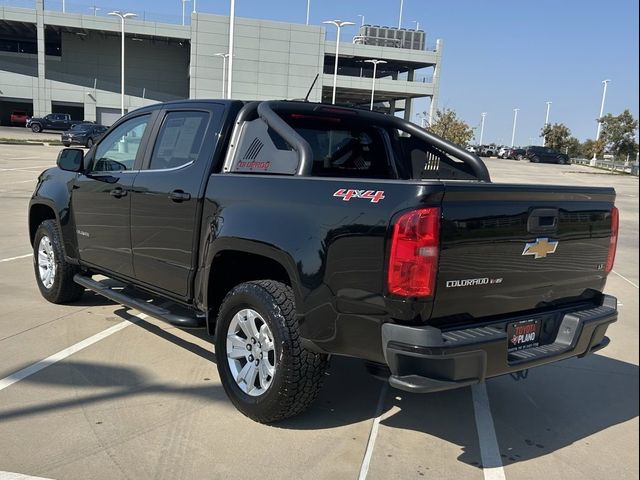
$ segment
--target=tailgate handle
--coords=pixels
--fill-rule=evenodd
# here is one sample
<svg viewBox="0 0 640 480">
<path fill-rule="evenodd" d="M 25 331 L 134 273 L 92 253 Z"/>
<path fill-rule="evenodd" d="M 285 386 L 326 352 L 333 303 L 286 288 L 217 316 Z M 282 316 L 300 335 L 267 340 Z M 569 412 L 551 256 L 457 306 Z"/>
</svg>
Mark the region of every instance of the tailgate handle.
<svg viewBox="0 0 640 480">
<path fill-rule="evenodd" d="M 558 228 L 558 209 L 534 209 L 529 215 L 527 226 L 528 232 L 533 234 L 540 233 L 545 233 L 556 232 Z"/>
</svg>

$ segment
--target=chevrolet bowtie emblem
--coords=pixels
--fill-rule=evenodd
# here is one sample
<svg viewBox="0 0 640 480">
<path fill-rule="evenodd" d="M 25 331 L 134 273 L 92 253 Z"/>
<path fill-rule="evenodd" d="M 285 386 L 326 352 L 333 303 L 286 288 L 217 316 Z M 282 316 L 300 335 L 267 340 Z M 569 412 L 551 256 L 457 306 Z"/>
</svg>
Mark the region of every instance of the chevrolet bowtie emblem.
<svg viewBox="0 0 640 480">
<path fill-rule="evenodd" d="M 547 255 L 555 253 L 558 245 L 558 241 L 551 241 L 547 238 L 538 238 L 535 242 L 531 242 L 526 244 L 524 249 L 522 255 L 533 255 L 535 259 L 543 258 L 547 257 Z"/>
</svg>

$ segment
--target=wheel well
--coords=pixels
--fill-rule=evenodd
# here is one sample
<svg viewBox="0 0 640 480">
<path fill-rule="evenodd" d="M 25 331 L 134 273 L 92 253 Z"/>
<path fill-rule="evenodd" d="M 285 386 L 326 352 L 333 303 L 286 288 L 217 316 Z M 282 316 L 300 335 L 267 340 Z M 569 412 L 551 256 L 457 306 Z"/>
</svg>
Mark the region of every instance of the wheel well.
<svg viewBox="0 0 640 480">
<path fill-rule="evenodd" d="M 45 205 L 41 204 L 36 204 L 31 207 L 29 214 L 29 231 L 30 241 L 33 246 L 35 234 L 38 227 L 43 221 L 50 219 L 56 219 L 55 214 L 53 210 L 49 207 Z"/>
<path fill-rule="evenodd" d="M 285 268 L 278 262 L 270 258 L 259 255 L 237 251 L 223 251 L 215 256 L 210 270 L 208 288 L 208 306 L 212 320 L 216 318 L 219 307 L 227 293 L 235 286 L 248 281 L 269 279 L 278 281 L 291 286 L 291 280 Z M 213 335 L 215 328 L 215 321 L 208 324 L 209 333 Z"/>
</svg>

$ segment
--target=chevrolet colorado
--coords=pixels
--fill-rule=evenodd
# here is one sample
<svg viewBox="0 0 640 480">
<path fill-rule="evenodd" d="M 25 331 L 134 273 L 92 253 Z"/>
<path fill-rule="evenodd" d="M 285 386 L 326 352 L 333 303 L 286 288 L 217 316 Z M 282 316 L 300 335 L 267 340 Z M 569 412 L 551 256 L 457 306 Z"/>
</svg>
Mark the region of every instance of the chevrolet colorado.
<svg viewBox="0 0 640 480">
<path fill-rule="evenodd" d="M 29 234 L 34 253 L 35 278 L 41 294 L 52 303 L 73 302 L 88 289 L 131 308 L 182 327 L 205 327 L 214 338 L 217 366 L 224 389 L 239 410 L 256 421 L 269 423 L 303 412 L 317 395 L 330 354 L 362 358 L 395 388 L 416 392 L 433 392 L 479 383 L 488 378 L 593 352 L 607 345 L 606 328 L 617 319 L 617 301 L 602 291 L 615 258 L 618 224 L 614 189 L 565 186 L 494 184 L 479 157 L 395 116 L 327 105 L 288 101 L 209 101 L 174 102 L 144 107 L 123 117 L 85 154 L 82 149 L 62 149 L 55 167 L 42 172 L 29 205 Z"/>
</svg>

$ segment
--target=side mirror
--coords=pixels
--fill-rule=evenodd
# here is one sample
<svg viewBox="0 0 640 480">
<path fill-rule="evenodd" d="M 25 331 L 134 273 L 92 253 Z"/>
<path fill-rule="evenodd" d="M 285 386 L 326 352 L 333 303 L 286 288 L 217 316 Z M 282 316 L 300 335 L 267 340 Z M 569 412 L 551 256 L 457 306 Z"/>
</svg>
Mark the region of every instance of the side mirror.
<svg viewBox="0 0 640 480">
<path fill-rule="evenodd" d="M 77 148 L 65 148 L 60 151 L 57 160 L 57 166 L 62 170 L 74 172 L 80 172 L 83 168 L 84 150 Z"/>
</svg>

